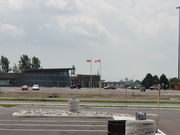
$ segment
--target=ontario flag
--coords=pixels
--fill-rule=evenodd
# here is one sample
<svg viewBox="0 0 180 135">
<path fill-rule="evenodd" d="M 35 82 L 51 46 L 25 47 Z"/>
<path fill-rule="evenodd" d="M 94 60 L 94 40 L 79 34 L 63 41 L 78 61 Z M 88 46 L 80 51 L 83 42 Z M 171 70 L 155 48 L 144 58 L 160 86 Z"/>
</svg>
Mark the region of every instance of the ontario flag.
<svg viewBox="0 0 180 135">
<path fill-rule="evenodd" d="M 99 60 L 95 60 L 95 63 L 99 62 L 100 63 L 101 62 L 100 58 Z"/>
<path fill-rule="evenodd" d="M 86 60 L 86 62 L 92 62 L 92 60 Z"/>
</svg>

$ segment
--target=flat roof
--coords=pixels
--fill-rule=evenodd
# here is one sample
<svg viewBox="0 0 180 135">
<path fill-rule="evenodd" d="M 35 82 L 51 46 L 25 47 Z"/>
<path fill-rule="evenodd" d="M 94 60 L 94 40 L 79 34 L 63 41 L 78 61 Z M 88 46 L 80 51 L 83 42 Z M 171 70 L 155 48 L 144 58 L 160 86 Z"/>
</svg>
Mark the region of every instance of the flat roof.
<svg viewBox="0 0 180 135">
<path fill-rule="evenodd" d="M 23 71 L 24 73 L 33 72 L 45 72 L 58 71 L 65 71 L 74 70 L 74 68 L 48 68 L 44 69 L 32 69 Z"/>
</svg>

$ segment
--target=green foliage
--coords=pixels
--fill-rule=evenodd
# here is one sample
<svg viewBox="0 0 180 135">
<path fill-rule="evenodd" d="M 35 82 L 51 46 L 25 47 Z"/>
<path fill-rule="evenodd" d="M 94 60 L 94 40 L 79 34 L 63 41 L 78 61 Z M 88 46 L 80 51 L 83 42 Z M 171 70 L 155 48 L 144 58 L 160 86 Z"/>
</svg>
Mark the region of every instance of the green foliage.
<svg viewBox="0 0 180 135">
<path fill-rule="evenodd" d="M 145 88 L 150 88 L 152 86 L 156 85 L 156 87 L 159 83 L 161 86 L 161 88 L 166 89 L 170 88 L 169 87 L 169 81 L 163 73 L 160 77 L 160 80 L 157 75 L 152 76 L 149 72 L 143 80 L 142 83 L 143 86 L 144 84 Z"/>
<path fill-rule="evenodd" d="M 16 67 L 13 68 L 17 71 L 16 69 L 19 69 L 21 71 L 33 69 L 38 69 L 42 66 L 40 66 L 41 62 L 40 62 L 39 58 L 35 57 L 36 56 L 32 57 L 32 59 L 27 56 L 28 55 L 24 55 L 20 57 L 18 68 Z"/>
<path fill-rule="evenodd" d="M 42 66 L 39 65 L 41 64 L 40 60 L 36 57 L 34 57 L 36 56 L 32 57 L 32 61 L 31 68 L 34 69 L 38 69 Z"/>
<path fill-rule="evenodd" d="M 153 77 L 153 81 L 154 85 L 158 85 L 160 82 L 160 81 L 157 75 L 154 75 Z"/>
<path fill-rule="evenodd" d="M 144 79 L 143 78 L 142 85 L 144 85 L 146 89 L 150 88 L 153 84 L 154 86 L 154 81 L 153 77 L 149 72 Z"/>
<path fill-rule="evenodd" d="M 163 88 L 165 90 L 169 88 L 169 81 L 163 73 L 160 78 L 160 82 L 161 88 Z"/>
<path fill-rule="evenodd" d="M 12 69 L 13 72 L 16 73 L 20 73 L 20 69 L 19 68 L 15 63 Z"/>
<path fill-rule="evenodd" d="M 19 61 L 19 65 L 18 65 L 20 70 L 22 71 L 31 69 L 31 59 L 26 55 L 22 55 L 24 56 L 21 56 Z"/>
<path fill-rule="evenodd" d="M 180 85 L 180 79 L 176 78 L 171 78 L 169 81 L 170 86 L 171 88 L 175 88 L 176 85 Z"/>
<path fill-rule="evenodd" d="M 10 63 L 7 57 L 1 56 L 0 63 L 0 68 L 2 72 L 9 72 L 10 70 L 9 65 Z"/>
<path fill-rule="evenodd" d="M 136 81 L 128 84 L 128 86 L 137 87 L 141 84 L 141 81 L 137 80 Z"/>
</svg>

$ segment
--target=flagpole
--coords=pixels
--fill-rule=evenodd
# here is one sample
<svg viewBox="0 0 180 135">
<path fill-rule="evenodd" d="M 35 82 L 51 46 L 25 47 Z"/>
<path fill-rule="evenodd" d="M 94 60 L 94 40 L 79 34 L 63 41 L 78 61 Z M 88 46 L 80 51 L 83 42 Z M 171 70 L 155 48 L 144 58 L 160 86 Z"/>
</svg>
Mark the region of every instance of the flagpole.
<svg viewBox="0 0 180 135">
<path fill-rule="evenodd" d="M 102 77 L 101 66 L 101 59 L 99 63 L 100 63 L 100 80 Z"/>
<path fill-rule="evenodd" d="M 90 80 L 90 84 L 91 82 L 90 86 L 92 89 L 92 58 L 91 60 L 91 71 Z"/>
</svg>

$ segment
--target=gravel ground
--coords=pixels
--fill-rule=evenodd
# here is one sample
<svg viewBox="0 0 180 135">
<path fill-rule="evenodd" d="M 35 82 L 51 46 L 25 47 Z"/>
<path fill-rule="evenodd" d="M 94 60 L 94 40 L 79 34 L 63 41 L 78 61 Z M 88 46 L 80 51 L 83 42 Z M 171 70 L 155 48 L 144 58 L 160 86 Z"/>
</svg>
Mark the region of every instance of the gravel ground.
<svg viewBox="0 0 180 135">
<path fill-rule="evenodd" d="M 13 116 L 21 116 L 19 115 L 26 116 L 72 116 L 89 117 L 105 117 L 120 116 L 133 117 L 132 115 L 128 114 L 124 114 L 112 112 L 106 112 L 90 111 L 85 111 L 75 112 L 71 112 L 67 110 L 63 110 L 62 108 L 62 110 L 58 109 L 59 110 L 53 109 L 28 109 L 26 110 L 20 110 L 16 112 L 13 113 Z"/>
</svg>

